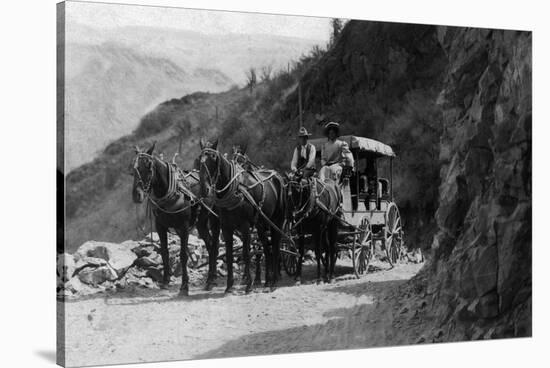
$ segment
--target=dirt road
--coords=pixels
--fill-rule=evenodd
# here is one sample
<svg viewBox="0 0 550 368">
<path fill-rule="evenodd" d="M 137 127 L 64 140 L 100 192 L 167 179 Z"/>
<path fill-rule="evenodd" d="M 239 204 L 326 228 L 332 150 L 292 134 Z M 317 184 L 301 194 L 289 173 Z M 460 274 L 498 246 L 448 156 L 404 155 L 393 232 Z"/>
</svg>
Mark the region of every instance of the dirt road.
<svg viewBox="0 0 550 368">
<path fill-rule="evenodd" d="M 392 269 L 385 263 L 375 263 L 371 273 L 358 279 L 351 278 L 349 267 L 339 266 L 337 281 L 331 284 L 318 284 L 311 282 L 293 287 L 293 281 L 285 275 L 282 287 L 270 293 L 261 288 L 247 295 L 240 290 L 234 295 L 224 295 L 223 284 L 209 292 L 193 288 L 188 299 L 177 298 L 178 286 L 174 285 L 170 290 L 147 290 L 127 291 L 92 299 L 69 302 L 65 303 L 66 335 L 66 362 L 68 366 L 111 364 L 135 362 L 190 359 L 229 356 L 307 351 L 326 349 L 367 347 L 399 343 L 415 342 L 395 338 L 393 317 L 385 306 L 389 304 L 388 298 L 397 298 L 396 289 L 420 270 L 422 264 L 402 264 Z M 314 266 L 306 266 L 305 279 L 313 280 Z"/>
</svg>

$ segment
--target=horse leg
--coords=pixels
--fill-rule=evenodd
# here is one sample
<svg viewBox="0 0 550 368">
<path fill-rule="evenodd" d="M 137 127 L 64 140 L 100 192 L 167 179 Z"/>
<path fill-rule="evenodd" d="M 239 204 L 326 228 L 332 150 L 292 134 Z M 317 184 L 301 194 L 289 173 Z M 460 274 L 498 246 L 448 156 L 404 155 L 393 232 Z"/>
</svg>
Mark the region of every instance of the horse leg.
<svg viewBox="0 0 550 368">
<path fill-rule="evenodd" d="M 260 225 L 261 226 L 257 226 L 257 230 L 259 241 L 261 242 L 264 254 L 265 262 L 265 275 L 266 273 L 264 287 L 268 287 L 271 279 L 272 278 L 270 264 L 271 266 L 271 255 L 268 238 L 266 233 L 266 229 Z"/>
<path fill-rule="evenodd" d="M 273 278 L 271 281 L 271 291 L 274 291 L 277 285 L 278 279 L 279 279 L 280 261 L 279 252 L 280 254 L 280 246 L 281 234 L 273 228 L 271 230 L 271 257 L 272 257 L 271 261 L 273 272 Z M 283 226 L 282 221 L 279 221 L 279 223 L 275 223 L 280 230 Z"/>
<path fill-rule="evenodd" d="M 327 226 L 324 231 L 322 235 L 321 241 L 322 243 L 321 248 L 325 250 L 324 273 L 324 281 L 328 283 L 330 283 L 329 273 L 331 262 L 332 256 L 331 252 L 329 236 L 330 230 L 330 226 Z"/>
<path fill-rule="evenodd" d="M 261 286 L 261 263 L 262 255 L 260 251 L 258 250 L 259 246 L 257 245 L 256 244 L 255 251 L 256 251 L 255 258 L 255 275 L 253 285 L 255 287 Z"/>
<path fill-rule="evenodd" d="M 160 224 L 158 220 L 156 222 L 156 229 L 159 237 L 160 243 L 160 248 L 163 265 L 163 280 L 160 286 L 163 289 L 167 289 L 170 281 L 170 274 L 169 253 L 168 249 L 167 236 L 168 228 L 161 224 Z"/>
<path fill-rule="evenodd" d="M 317 263 L 317 283 L 321 283 L 321 259 L 322 255 L 321 250 L 321 234 L 318 233 L 320 232 L 314 232 L 313 235 L 313 241 L 315 245 L 315 255 Z"/>
<path fill-rule="evenodd" d="M 304 236 L 302 227 L 300 227 L 299 232 L 299 245 L 298 243 L 299 249 L 299 257 L 297 265 L 297 274 L 295 279 L 296 283 L 296 285 L 301 285 L 302 267 L 305 249 L 305 236 Z"/>
<path fill-rule="evenodd" d="M 336 221 L 332 220 L 329 226 L 328 235 L 327 233 L 328 239 L 328 247 L 330 255 L 329 283 L 331 283 L 334 278 L 335 266 L 337 255 L 337 249 L 336 245 L 337 239 L 337 230 L 338 232 L 337 225 L 338 225 Z"/>
<path fill-rule="evenodd" d="M 189 223 L 185 222 L 182 227 L 177 231 L 180 238 L 180 261 L 182 269 L 182 282 L 179 295 L 182 296 L 189 296 L 189 281 L 187 269 L 188 255 L 188 236 L 189 238 L 188 224 Z"/>
<path fill-rule="evenodd" d="M 212 289 L 215 283 L 214 284 L 213 278 L 215 278 L 216 268 L 217 249 L 214 249 L 214 243 L 209 231 L 208 226 L 208 213 L 207 213 L 201 209 L 199 213 L 196 226 L 200 238 L 204 240 L 208 253 L 209 260 L 209 264 L 208 275 L 205 288 L 208 291 Z"/>
<path fill-rule="evenodd" d="M 243 280 L 246 286 L 245 292 L 248 293 L 252 290 L 252 281 L 250 273 L 250 228 L 246 222 L 240 227 L 240 231 L 242 235 L 243 253 L 244 269 Z"/>
<path fill-rule="evenodd" d="M 230 226 L 224 225 L 222 230 L 223 232 L 223 236 L 225 241 L 226 253 L 227 280 L 227 284 L 226 288 L 225 293 L 232 293 L 234 289 L 233 288 L 234 279 L 233 272 L 233 228 L 229 227 Z"/>
<path fill-rule="evenodd" d="M 220 223 L 219 218 L 213 215 L 209 215 L 209 222 L 211 234 L 210 238 L 210 242 L 212 255 L 209 254 L 209 273 L 211 270 L 211 276 L 210 283 L 212 287 L 217 285 L 216 281 L 217 277 L 217 259 L 219 255 L 219 250 L 220 228 Z"/>
</svg>

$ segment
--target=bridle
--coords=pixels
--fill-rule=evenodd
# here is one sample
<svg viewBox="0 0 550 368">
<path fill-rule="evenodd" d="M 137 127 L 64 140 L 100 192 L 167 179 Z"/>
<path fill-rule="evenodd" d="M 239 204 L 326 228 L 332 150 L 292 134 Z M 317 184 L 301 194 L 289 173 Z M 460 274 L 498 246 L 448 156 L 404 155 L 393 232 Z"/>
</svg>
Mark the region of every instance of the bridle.
<svg viewBox="0 0 550 368">
<path fill-rule="evenodd" d="M 216 194 L 220 194 L 228 190 L 234 183 L 238 178 L 243 171 L 242 169 L 236 167 L 235 163 L 229 161 L 224 157 L 220 155 L 220 152 L 212 148 L 206 147 L 202 149 L 200 156 L 200 164 L 201 168 L 204 168 L 211 188 L 215 191 Z M 217 187 L 218 182 L 221 176 L 221 168 L 220 161 L 221 159 L 225 160 L 230 166 L 232 171 L 231 178 L 228 182 L 223 188 L 219 189 Z M 213 176 L 212 173 L 206 164 L 206 154 L 208 153 L 213 154 L 216 158 L 215 165 L 216 163 L 216 171 Z"/>
<path fill-rule="evenodd" d="M 292 209 L 292 215 L 295 221 L 294 227 L 300 223 L 306 218 L 307 218 L 312 209 L 312 189 L 310 192 L 306 201 L 303 201 L 304 189 L 311 185 L 306 180 L 305 184 L 302 179 L 296 180 L 292 179 L 287 182 L 288 192 L 288 196 L 290 204 L 290 208 Z M 294 210 L 293 189 L 298 190 L 299 194 L 299 199 L 298 204 L 300 205 L 300 209 Z"/>
<path fill-rule="evenodd" d="M 137 178 L 138 182 L 142 189 L 147 195 L 151 192 L 152 188 L 152 182 L 154 178 L 155 171 L 155 167 L 154 162 L 155 158 L 151 155 L 143 152 L 138 152 L 134 160 L 133 171 L 134 169 L 134 174 Z M 149 180 L 145 183 L 141 175 L 139 168 L 139 163 L 141 158 L 148 158 L 150 165 L 150 171 Z"/>
<path fill-rule="evenodd" d="M 210 187 L 216 190 L 217 183 L 219 179 L 220 175 L 221 168 L 219 163 L 220 157 L 219 151 L 208 147 L 204 147 L 201 151 L 199 159 L 200 163 L 200 168 L 204 168 L 207 176 Z M 214 154 L 215 158 L 216 169 L 215 176 L 213 176 L 207 164 L 206 165 L 207 154 Z"/>
</svg>

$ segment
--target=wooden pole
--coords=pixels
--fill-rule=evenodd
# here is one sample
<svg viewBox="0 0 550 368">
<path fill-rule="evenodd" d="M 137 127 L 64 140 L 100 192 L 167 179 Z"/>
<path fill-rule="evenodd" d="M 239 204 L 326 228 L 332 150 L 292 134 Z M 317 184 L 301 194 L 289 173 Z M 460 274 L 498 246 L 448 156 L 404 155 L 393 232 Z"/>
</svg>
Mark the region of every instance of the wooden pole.
<svg viewBox="0 0 550 368">
<path fill-rule="evenodd" d="M 302 114 L 302 103 L 301 88 L 301 84 L 299 80 L 298 85 L 298 89 L 299 99 L 298 103 L 299 107 L 299 119 L 300 127 L 304 126 L 303 125 Z"/>
<path fill-rule="evenodd" d="M 390 160 L 390 196 L 392 203 L 393 201 L 393 157 L 391 157 Z"/>
</svg>

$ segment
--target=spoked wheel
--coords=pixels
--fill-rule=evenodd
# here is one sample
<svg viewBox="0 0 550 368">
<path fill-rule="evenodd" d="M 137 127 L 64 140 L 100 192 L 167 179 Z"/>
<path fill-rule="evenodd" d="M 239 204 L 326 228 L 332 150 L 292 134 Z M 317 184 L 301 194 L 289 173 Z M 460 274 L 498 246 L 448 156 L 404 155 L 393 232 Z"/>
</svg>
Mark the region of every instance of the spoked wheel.
<svg viewBox="0 0 550 368">
<path fill-rule="evenodd" d="M 386 224 L 384 230 L 385 248 L 388 261 L 392 267 L 398 262 L 400 255 L 403 240 L 403 233 L 400 215 L 397 206 L 393 202 L 389 204 L 386 214 Z"/>
<path fill-rule="evenodd" d="M 290 242 L 286 237 L 281 237 L 281 251 L 280 253 L 283 267 L 288 276 L 292 277 L 296 276 L 299 256 L 297 247 Z M 284 233 L 291 237 L 290 227 L 291 227 L 289 222 L 285 222 L 283 229 Z"/>
<path fill-rule="evenodd" d="M 373 235 L 371 225 L 367 217 L 364 217 L 357 229 L 362 232 L 354 238 L 352 259 L 355 276 L 358 278 L 359 276 L 368 272 L 368 266 L 373 254 Z"/>
</svg>

